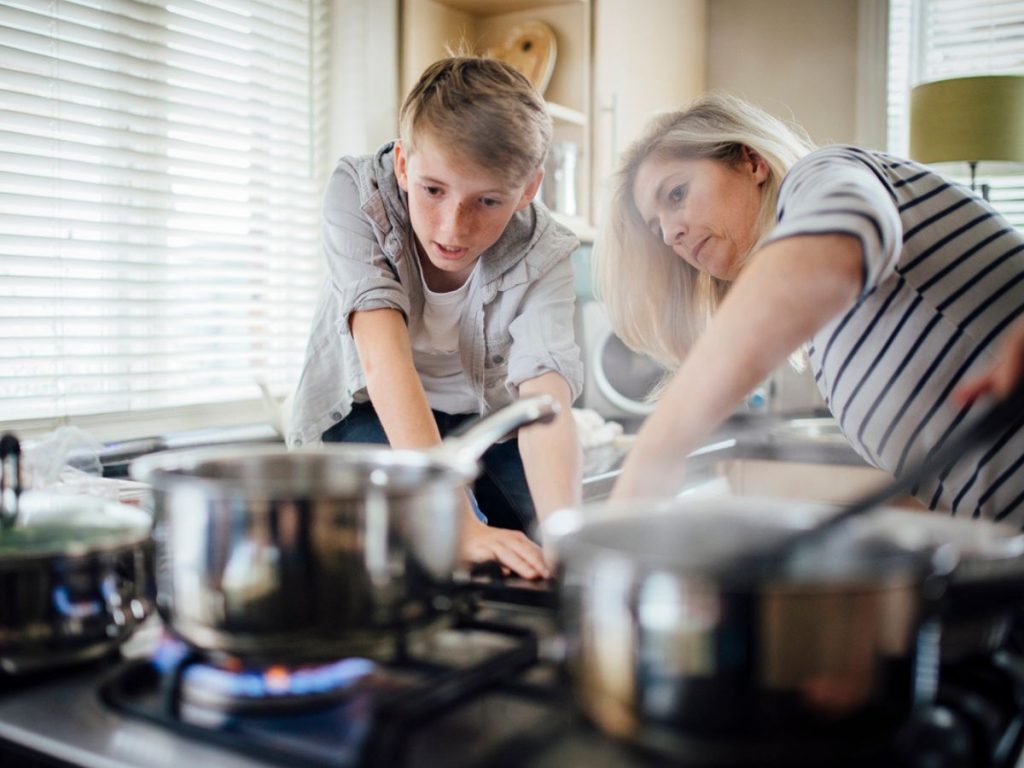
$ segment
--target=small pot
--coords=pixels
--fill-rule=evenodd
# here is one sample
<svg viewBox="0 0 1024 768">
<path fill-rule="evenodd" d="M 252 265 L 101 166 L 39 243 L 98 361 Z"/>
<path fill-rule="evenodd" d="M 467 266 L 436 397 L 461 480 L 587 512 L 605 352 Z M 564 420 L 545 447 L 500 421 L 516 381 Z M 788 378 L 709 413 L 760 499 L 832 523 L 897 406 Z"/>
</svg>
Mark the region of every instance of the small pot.
<svg viewBox="0 0 1024 768">
<path fill-rule="evenodd" d="M 16 442 L 12 436 L 4 436 L 3 523 L 0 532 L 0 654 L 0 670 L 7 674 L 20 674 L 72 664 L 103 656 L 117 648 L 146 616 L 150 608 L 152 543 L 150 539 L 151 517 L 137 508 L 88 496 L 19 491 Z"/>
<path fill-rule="evenodd" d="M 905 549 L 862 529 L 823 546 L 796 570 L 773 577 L 742 569 L 721 569 L 747 552 L 776 544 L 822 520 L 822 511 L 781 501 L 726 498 L 661 502 L 604 505 L 555 513 L 544 526 L 558 553 L 562 622 L 567 641 L 567 660 L 579 706 L 604 730 L 617 737 L 677 755 L 703 739 L 719 744 L 755 745 L 764 762 L 790 759 L 792 745 L 872 738 L 892 731 L 930 690 L 921 689 L 937 662 L 937 654 L 919 652 L 939 641 L 932 578 L 943 570 L 934 554 Z"/>
<path fill-rule="evenodd" d="M 446 593 L 458 556 L 465 494 L 486 448 L 521 425 L 553 419 L 558 405 L 551 397 L 523 399 L 481 420 L 459 438 L 449 438 L 433 451 L 393 450 L 381 445 L 337 444 L 293 451 L 271 446 L 240 446 L 154 454 L 132 462 L 131 476 L 153 485 L 156 507 L 158 606 L 162 616 L 185 641 L 201 649 L 264 662 L 307 661 L 370 653 L 394 642 L 400 631 L 429 623 L 451 602 Z"/>
<path fill-rule="evenodd" d="M 685 754 L 697 744 L 713 744 L 722 760 L 793 764 L 812 756 L 815 743 L 825 750 L 891 735 L 917 705 L 932 701 L 941 651 L 946 660 L 988 650 L 1003 639 L 1024 579 L 1024 541 L 1012 528 L 985 521 L 960 521 L 886 507 L 852 520 L 804 554 L 798 563 L 775 573 L 744 567 L 746 554 L 773 549 L 836 513 L 835 507 L 773 499 L 726 497 L 604 504 L 556 512 L 543 526 L 558 559 L 560 614 L 567 641 L 568 664 L 580 708 L 604 730 L 615 736 L 672 754 Z"/>
</svg>

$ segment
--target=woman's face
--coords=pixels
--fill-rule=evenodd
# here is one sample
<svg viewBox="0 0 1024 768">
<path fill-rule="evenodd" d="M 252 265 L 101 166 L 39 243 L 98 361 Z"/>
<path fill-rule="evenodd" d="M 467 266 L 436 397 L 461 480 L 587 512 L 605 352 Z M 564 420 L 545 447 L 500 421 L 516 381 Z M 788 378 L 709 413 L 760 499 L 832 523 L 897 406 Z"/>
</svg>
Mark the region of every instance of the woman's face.
<svg viewBox="0 0 1024 768">
<path fill-rule="evenodd" d="M 717 160 L 649 157 L 640 165 L 633 186 L 634 203 L 652 233 L 697 270 L 724 280 L 735 280 L 744 260 L 758 238 L 757 226 L 760 214 L 764 185 L 768 177 L 767 163 L 758 155 L 744 147 L 742 160 L 734 167 Z"/>
</svg>

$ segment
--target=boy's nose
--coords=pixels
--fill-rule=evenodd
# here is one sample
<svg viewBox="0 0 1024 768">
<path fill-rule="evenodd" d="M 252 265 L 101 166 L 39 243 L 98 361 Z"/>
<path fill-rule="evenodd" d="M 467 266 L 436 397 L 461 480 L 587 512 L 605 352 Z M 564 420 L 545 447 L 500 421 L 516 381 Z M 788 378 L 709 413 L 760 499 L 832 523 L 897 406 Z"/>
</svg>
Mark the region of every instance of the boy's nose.
<svg viewBox="0 0 1024 768">
<path fill-rule="evenodd" d="M 457 239 L 463 234 L 469 222 L 469 217 L 467 207 L 459 203 L 455 203 L 447 210 L 444 222 L 445 233 L 450 236 Z"/>
</svg>

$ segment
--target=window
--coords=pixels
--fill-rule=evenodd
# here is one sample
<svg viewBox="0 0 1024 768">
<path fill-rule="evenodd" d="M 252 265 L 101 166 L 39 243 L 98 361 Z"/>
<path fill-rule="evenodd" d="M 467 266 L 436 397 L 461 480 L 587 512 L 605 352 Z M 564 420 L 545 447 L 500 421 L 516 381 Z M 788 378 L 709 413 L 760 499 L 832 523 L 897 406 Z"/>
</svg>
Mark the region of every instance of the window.
<svg viewBox="0 0 1024 768">
<path fill-rule="evenodd" d="M 952 77 L 987 74 L 1024 74 L 1024 0 L 889 0 L 888 149 L 896 155 L 908 156 L 908 110 L 910 89 L 918 83 Z M 990 200 L 1015 226 L 1024 228 L 1024 175 L 978 178 L 990 185 Z M 962 174 L 953 178 L 967 182 L 966 163 Z"/>
<path fill-rule="evenodd" d="M 319 207 L 326 162 L 327 1 L 321 0 L 5 0 L 0 10 L 0 369 L 0 422 L 8 428 L 46 430 L 66 421 L 101 424 L 117 434 L 145 433 L 159 414 L 179 428 L 251 412 L 263 387 L 278 397 L 291 389 L 300 365 L 320 279 Z"/>
</svg>

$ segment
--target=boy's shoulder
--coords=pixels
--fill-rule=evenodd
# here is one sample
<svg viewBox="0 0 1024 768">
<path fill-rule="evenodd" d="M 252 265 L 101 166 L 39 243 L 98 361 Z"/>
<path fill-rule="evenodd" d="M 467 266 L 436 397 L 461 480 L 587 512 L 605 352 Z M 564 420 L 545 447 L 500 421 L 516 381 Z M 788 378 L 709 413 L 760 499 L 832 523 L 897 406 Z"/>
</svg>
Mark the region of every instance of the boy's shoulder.
<svg viewBox="0 0 1024 768">
<path fill-rule="evenodd" d="M 357 208 L 367 215 L 376 227 L 386 233 L 395 227 L 402 228 L 408 224 L 408 210 L 394 174 L 393 141 L 385 144 L 373 154 L 343 156 L 339 159 L 328 180 L 325 192 L 328 204 L 343 207 L 350 210 Z"/>
</svg>

